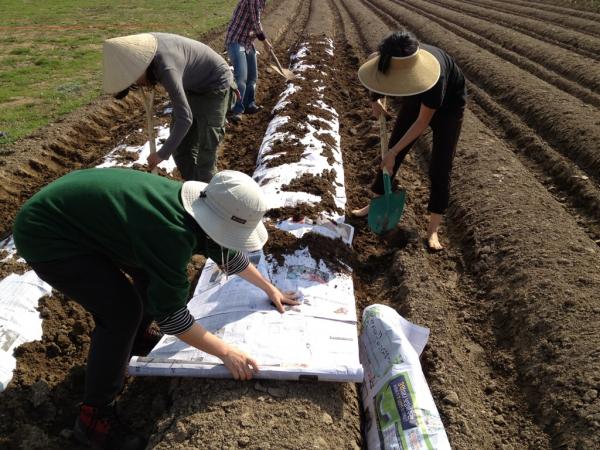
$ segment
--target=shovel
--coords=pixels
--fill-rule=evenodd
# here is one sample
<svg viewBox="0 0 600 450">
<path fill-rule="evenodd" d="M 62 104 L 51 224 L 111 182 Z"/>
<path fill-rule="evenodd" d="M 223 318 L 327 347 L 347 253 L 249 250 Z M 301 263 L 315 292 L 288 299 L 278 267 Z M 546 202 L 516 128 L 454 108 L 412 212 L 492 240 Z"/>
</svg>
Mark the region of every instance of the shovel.
<svg viewBox="0 0 600 450">
<path fill-rule="evenodd" d="M 146 117 L 147 133 L 149 141 L 149 148 L 151 154 L 156 153 L 156 145 L 154 133 L 153 118 L 152 116 L 153 112 L 154 90 L 152 88 L 148 89 L 142 88 L 145 112 L 146 112 Z M 152 171 L 155 175 L 158 171 L 156 167 Z"/>
<path fill-rule="evenodd" d="M 391 183 L 391 178 L 385 167 L 383 170 L 384 195 L 371 200 L 368 217 L 368 224 L 370 229 L 376 234 L 381 235 L 395 228 L 402 214 L 405 203 L 405 191 L 392 192 Z M 380 130 L 381 152 L 382 160 L 388 150 L 388 141 L 385 114 L 381 114 L 379 119 L 380 123 Z M 382 101 L 382 104 L 385 108 L 385 96 Z"/>
<path fill-rule="evenodd" d="M 288 80 L 289 81 L 294 79 L 295 77 L 294 73 L 291 70 L 283 68 L 280 63 L 272 48 L 268 46 L 270 55 L 273 59 L 275 61 L 276 65 L 270 65 L 271 68 L 277 73 Z"/>
</svg>

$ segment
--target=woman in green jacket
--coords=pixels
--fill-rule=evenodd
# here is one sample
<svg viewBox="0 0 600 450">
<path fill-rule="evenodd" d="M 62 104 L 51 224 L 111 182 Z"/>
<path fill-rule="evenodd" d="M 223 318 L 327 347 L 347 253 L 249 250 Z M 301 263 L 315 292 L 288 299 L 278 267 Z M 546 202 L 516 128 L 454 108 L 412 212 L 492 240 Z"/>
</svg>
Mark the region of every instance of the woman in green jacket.
<svg viewBox="0 0 600 450">
<path fill-rule="evenodd" d="M 295 294 L 283 293 L 263 277 L 243 253 L 260 249 L 267 240 L 267 232 L 261 220 L 268 207 L 259 186 L 247 175 L 233 171 L 223 171 L 214 176 L 209 184 L 195 181 L 179 182 L 143 172 L 125 169 L 88 169 L 73 172 L 48 185 L 25 203 L 14 222 L 14 239 L 18 252 L 44 281 L 79 303 L 93 315 L 96 326 L 93 330 L 86 371 L 85 395 L 75 426 L 75 437 L 83 443 L 108 448 L 142 448 L 144 443 L 141 438 L 123 429 L 115 419 L 113 402 L 123 386 L 126 369 L 136 334 L 147 325 L 146 317 L 156 321 L 164 333 L 174 335 L 190 345 L 220 358 L 236 379 L 249 380 L 258 369 L 257 364 L 250 356 L 219 339 L 195 322 L 187 307 L 189 288 L 187 265 L 193 254 L 203 254 L 220 263 L 224 272 L 238 275 L 262 289 L 281 313 L 285 304 L 296 305 Z"/>
</svg>

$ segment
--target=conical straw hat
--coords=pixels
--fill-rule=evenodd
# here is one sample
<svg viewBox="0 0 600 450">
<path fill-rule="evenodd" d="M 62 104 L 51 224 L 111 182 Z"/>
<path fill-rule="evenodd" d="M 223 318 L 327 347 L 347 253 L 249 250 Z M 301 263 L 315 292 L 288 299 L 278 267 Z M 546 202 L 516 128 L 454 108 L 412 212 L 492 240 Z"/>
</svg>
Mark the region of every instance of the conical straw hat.
<svg viewBox="0 0 600 450">
<path fill-rule="evenodd" d="M 392 57 L 389 68 L 385 74 L 378 70 L 379 55 L 370 59 L 359 68 L 358 77 L 362 84 L 370 90 L 377 93 L 390 96 L 410 96 L 424 92 L 433 87 L 440 77 L 440 64 L 432 54 L 422 49 L 418 49 L 414 54 L 404 57 Z"/>
<path fill-rule="evenodd" d="M 150 64 L 156 52 L 157 46 L 157 41 L 156 37 L 148 33 L 139 34 L 112 38 L 105 41 L 103 45 L 103 64 L 104 70 L 103 89 L 105 93 L 114 94 L 119 92 L 127 88 L 137 81 L 139 77 L 143 74 Z"/>
</svg>

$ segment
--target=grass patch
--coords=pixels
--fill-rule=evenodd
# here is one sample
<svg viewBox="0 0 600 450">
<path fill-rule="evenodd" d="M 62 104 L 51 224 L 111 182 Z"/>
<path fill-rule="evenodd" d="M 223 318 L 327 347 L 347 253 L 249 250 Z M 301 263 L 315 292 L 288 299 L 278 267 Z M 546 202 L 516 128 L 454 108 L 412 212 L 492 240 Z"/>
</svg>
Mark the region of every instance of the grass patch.
<svg viewBox="0 0 600 450">
<path fill-rule="evenodd" d="M 194 38 L 211 29 L 227 23 L 238 0 L 120 0 L 55 0 L 48 2 L 29 0 L 3 0 L 0 28 L 0 132 L 8 133 L 8 137 L 0 137 L 0 148 L 5 146 L 89 102 L 101 94 L 102 62 L 102 42 L 107 38 L 150 31 L 175 33 Z"/>
</svg>

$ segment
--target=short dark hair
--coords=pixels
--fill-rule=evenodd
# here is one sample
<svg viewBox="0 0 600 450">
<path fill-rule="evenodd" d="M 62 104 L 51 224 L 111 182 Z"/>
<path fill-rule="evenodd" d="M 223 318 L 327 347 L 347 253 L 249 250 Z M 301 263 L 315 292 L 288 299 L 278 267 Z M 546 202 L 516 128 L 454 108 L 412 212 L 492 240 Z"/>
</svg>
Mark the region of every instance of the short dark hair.
<svg viewBox="0 0 600 450">
<path fill-rule="evenodd" d="M 413 54 L 419 49 L 419 42 L 412 32 L 404 30 L 400 30 L 391 33 L 381 41 L 378 47 L 380 57 L 378 65 L 378 70 L 383 73 L 387 72 L 392 57 L 405 57 Z"/>
</svg>

